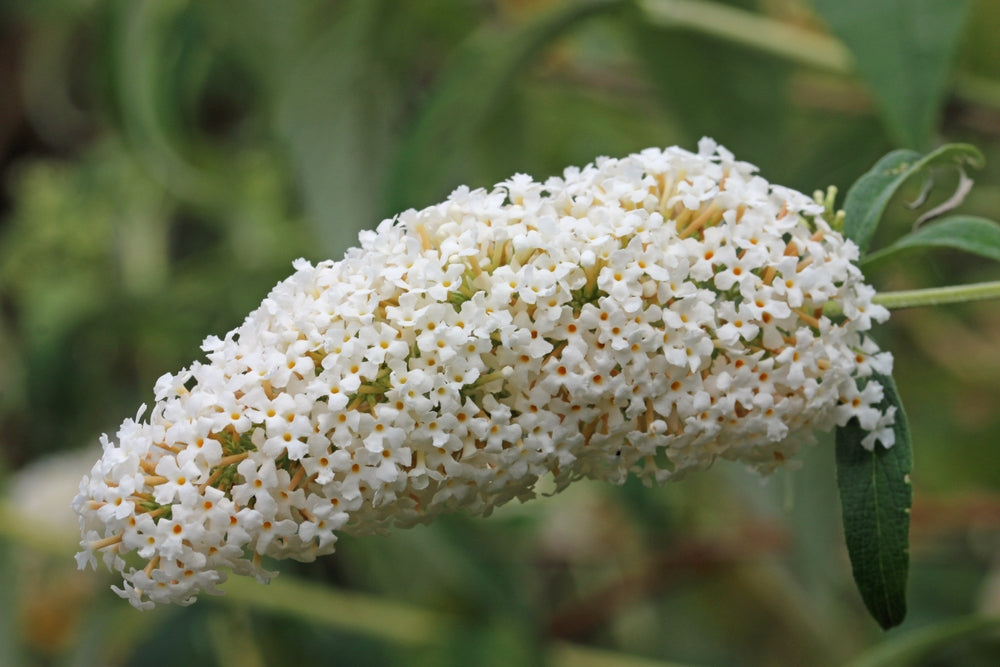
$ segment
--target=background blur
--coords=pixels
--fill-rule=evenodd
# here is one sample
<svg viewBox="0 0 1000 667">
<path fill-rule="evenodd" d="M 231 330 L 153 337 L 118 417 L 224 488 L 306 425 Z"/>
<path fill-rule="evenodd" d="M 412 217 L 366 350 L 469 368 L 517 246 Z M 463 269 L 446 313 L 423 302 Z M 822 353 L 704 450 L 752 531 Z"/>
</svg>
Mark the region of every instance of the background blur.
<svg viewBox="0 0 1000 667">
<path fill-rule="evenodd" d="M 0 0 L 0 491 L 0 665 L 656 665 L 831 665 L 912 651 L 905 665 L 1000 665 L 999 635 L 972 631 L 985 613 L 1000 613 L 1000 303 L 897 312 L 878 337 L 896 355 L 897 381 L 912 422 L 915 456 L 910 615 L 901 628 L 881 634 L 857 598 L 841 537 L 830 437 L 802 456 L 802 467 L 762 480 L 734 466 L 721 466 L 664 489 L 579 483 L 560 496 L 505 508 L 489 519 L 449 517 L 429 527 L 340 542 L 337 553 L 309 566 L 280 562 L 281 577 L 269 588 L 231 580 L 224 598 L 139 614 L 109 591 L 106 574 L 74 570 L 76 524 L 67 507 L 80 477 L 97 457 L 96 440 L 151 400 L 154 380 L 198 358 L 201 339 L 236 327 L 298 258 L 335 258 L 384 216 L 437 202 L 458 185 L 487 186 L 518 171 L 542 178 L 601 155 L 621 156 L 651 145 L 695 147 L 698 137 L 710 134 L 773 181 L 809 192 L 835 183 L 842 192 L 888 150 L 966 140 L 982 149 L 988 161 L 962 211 L 997 219 L 1000 206 L 1000 4 L 992 0 L 814 0 L 600 2 L 227 0 Z M 939 252 L 881 268 L 868 277 L 881 290 L 998 279 L 1000 269 L 984 260 Z M 909 228 L 915 215 L 896 203 L 879 237 L 883 242 Z M 935 199 L 947 198 L 957 177 L 944 172 Z"/>
</svg>

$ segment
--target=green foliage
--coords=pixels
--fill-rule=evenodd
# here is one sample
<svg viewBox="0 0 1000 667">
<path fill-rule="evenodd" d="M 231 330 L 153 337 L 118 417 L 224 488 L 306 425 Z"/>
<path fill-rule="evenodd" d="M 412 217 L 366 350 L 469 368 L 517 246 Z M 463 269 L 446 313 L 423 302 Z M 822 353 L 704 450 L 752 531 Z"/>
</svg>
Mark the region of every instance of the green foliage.
<svg viewBox="0 0 1000 667">
<path fill-rule="evenodd" d="M 816 9 L 848 47 L 859 71 L 880 108 L 883 119 L 897 142 L 907 148 L 924 149 L 931 143 L 946 95 L 949 77 L 969 4 L 968 0 L 882 0 L 873 3 L 868 0 L 815 0 Z"/>
<path fill-rule="evenodd" d="M 909 568 L 909 530 L 912 493 L 910 476 L 912 465 L 911 440 L 905 412 L 892 378 L 876 373 L 872 377 L 883 386 L 885 391 L 883 399 L 877 406 L 880 410 L 895 406 L 894 445 L 885 448 L 879 441 L 870 451 L 861 444 L 866 433 L 854 418 L 836 431 L 836 465 L 846 543 L 859 592 L 872 615 L 885 630 L 901 624 L 906 614 L 906 587 Z"/>
<path fill-rule="evenodd" d="M 945 622 L 897 637 L 884 643 L 875 650 L 850 663 L 848 667 L 880 667 L 891 665 L 933 664 L 942 661 L 951 661 L 955 664 L 981 664 L 975 653 L 964 656 L 968 662 L 964 662 L 961 649 L 955 651 L 955 645 L 995 632 L 1000 625 L 1000 617 L 992 616 L 973 615 Z M 989 660 L 988 654 L 982 656 Z"/>
<path fill-rule="evenodd" d="M 275 110 L 273 120 L 276 138 L 286 149 L 300 194 L 315 236 L 331 254 L 354 243 L 358 230 L 367 227 L 383 213 L 381 199 L 387 170 L 404 99 L 390 65 L 378 55 L 392 47 L 388 40 L 398 35 L 399 28 L 408 18 L 408 10 L 392 11 L 399 3 L 378 1 L 349 3 L 289 55 L 288 69 L 271 73 L 267 84 L 274 92 Z M 301 72 L 300 76 L 286 77 L 287 71 Z M 337 92 L 331 105 L 331 90 Z"/>
<path fill-rule="evenodd" d="M 845 219 L 844 232 L 847 237 L 855 241 L 863 253 L 867 250 L 889 202 L 903 184 L 911 178 L 933 167 L 945 165 L 961 169 L 966 165 L 976 168 L 982 167 L 983 157 L 979 150 L 972 146 L 963 144 L 949 144 L 924 155 L 912 150 L 904 149 L 893 151 L 881 159 L 866 173 L 854 183 L 848 192 L 844 203 Z"/>
<path fill-rule="evenodd" d="M 862 261 L 862 267 L 870 268 L 908 251 L 938 248 L 956 249 L 996 261 L 1000 261 L 1000 223 L 980 217 L 955 215 L 945 218 L 924 226 L 904 236 L 890 245 L 867 255 Z"/>
<path fill-rule="evenodd" d="M 723 37 L 654 25 L 639 13 L 629 24 L 631 40 L 657 96 L 686 135 L 693 136 L 710 135 L 738 155 L 764 156 L 765 160 L 777 157 L 773 142 L 776 137 L 787 135 L 793 115 L 774 112 L 774 101 L 786 96 L 792 69 L 790 64 L 746 46 L 731 43 Z M 685 92 L 699 89 L 717 92 L 717 98 L 711 102 L 701 95 L 689 95 Z M 740 100 L 738 109 L 734 108 L 730 100 Z M 748 6 L 753 2 L 740 2 L 734 4 Z"/>
<path fill-rule="evenodd" d="M 487 25 L 469 35 L 443 66 L 429 100 L 413 121 L 412 131 L 401 141 L 389 189 L 393 212 L 426 204 L 423 200 L 427 193 L 446 194 L 463 175 L 464 167 L 476 145 L 475 134 L 489 131 L 486 126 L 513 87 L 513 83 L 535 57 L 561 35 L 592 16 L 619 11 L 624 3 L 617 0 L 600 0 L 577 4 L 569 4 L 535 18 L 514 30 Z"/>
<path fill-rule="evenodd" d="M 858 589 L 869 611 L 885 630 L 901 624 L 906 614 L 906 586 L 909 567 L 909 529 L 912 494 L 910 479 L 912 460 L 910 431 L 893 378 L 874 375 L 886 389 L 879 408 L 895 407 L 897 420 L 894 426 L 895 444 L 887 449 L 877 445 L 870 451 L 860 445 L 867 434 L 854 419 L 836 432 L 837 472 L 846 543 Z M 918 174 L 925 174 L 925 195 L 933 184 L 931 169 L 943 165 L 958 169 L 962 177 L 955 195 L 931 211 L 931 215 L 957 207 L 967 194 L 966 185 L 972 186 L 964 171 L 965 166 L 983 167 L 983 156 L 975 147 L 962 144 L 948 144 L 926 155 L 904 149 L 891 152 L 880 160 L 850 188 L 845 203 L 844 233 L 858 244 L 863 253 L 861 265 L 872 266 L 907 250 L 938 247 L 954 248 L 1000 261 L 1000 226 L 986 219 L 966 216 L 953 216 L 930 224 L 906 235 L 891 245 L 871 254 L 865 253 L 889 203 L 903 184 Z"/>
</svg>

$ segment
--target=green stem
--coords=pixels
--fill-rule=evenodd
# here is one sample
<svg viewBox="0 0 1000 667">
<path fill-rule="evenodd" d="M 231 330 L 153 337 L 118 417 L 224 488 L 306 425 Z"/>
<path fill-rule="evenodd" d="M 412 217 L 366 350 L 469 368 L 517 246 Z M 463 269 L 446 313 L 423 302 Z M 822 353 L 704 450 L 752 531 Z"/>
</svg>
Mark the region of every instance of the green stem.
<svg viewBox="0 0 1000 667">
<path fill-rule="evenodd" d="M 972 284 L 877 293 L 872 301 L 891 310 L 915 307 L 951 304 L 1000 298 L 1000 281 L 992 281 Z M 841 316 L 843 311 L 839 303 L 831 301 L 824 304 L 823 313 L 829 317 Z"/>
<path fill-rule="evenodd" d="M 940 305 L 1000 298 L 1000 281 L 994 281 L 973 284 L 888 292 L 878 294 L 873 298 L 874 302 L 890 309 L 898 309 L 911 307 Z"/>
</svg>

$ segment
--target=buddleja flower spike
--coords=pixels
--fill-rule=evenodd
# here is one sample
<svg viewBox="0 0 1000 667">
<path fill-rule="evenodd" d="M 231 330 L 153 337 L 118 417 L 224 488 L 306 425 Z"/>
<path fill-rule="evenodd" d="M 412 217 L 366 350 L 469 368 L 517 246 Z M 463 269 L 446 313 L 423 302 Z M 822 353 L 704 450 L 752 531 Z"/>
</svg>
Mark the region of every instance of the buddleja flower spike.
<svg viewBox="0 0 1000 667">
<path fill-rule="evenodd" d="M 215 593 L 227 570 L 268 580 L 262 557 L 308 560 L 333 551 L 339 533 L 372 533 L 429 521 L 455 509 L 484 514 L 513 499 L 529 500 L 540 477 L 551 475 L 559 489 L 584 476 L 620 484 L 630 473 L 660 484 L 727 458 L 766 473 L 785 463 L 814 432 L 857 422 L 861 449 L 893 446 L 896 408 L 884 400 L 893 358 L 864 334 L 888 316 L 857 267 L 858 247 L 833 228 L 825 206 L 793 190 L 770 184 L 707 138 L 697 151 L 650 149 L 623 159 L 602 158 L 541 183 L 519 174 L 488 191 L 459 188 L 442 204 L 403 213 L 365 233 L 340 262 L 294 262 L 295 273 L 276 287 L 238 329 L 203 344 L 208 360 L 158 380 L 149 421 L 127 420 L 82 484 L 73 503 L 84 533 L 78 565 L 95 565 L 99 556 L 125 579 L 116 592 L 140 609 L 167 602 L 189 605 L 200 592 Z M 823 313 L 829 303 L 837 303 L 841 317 Z"/>
</svg>

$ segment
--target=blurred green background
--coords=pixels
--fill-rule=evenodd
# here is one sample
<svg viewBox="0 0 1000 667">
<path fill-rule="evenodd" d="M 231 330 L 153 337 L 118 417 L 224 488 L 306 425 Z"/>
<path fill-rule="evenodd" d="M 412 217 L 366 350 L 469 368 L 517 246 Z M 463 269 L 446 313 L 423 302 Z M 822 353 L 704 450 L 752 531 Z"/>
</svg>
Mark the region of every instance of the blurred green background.
<svg viewBox="0 0 1000 667">
<path fill-rule="evenodd" d="M 1000 664 L 1000 636 L 975 629 L 1000 609 L 1000 309 L 997 303 L 898 312 L 877 336 L 896 356 L 897 380 L 911 419 L 915 452 L 910 616 L 900 628 L 881 634 L 855 592 L 841 536 L 830 437 L 804 453 L 801 467 L 762 480 L 734 466 L 722 466 L 665 489 L 580 483 L 559 496 L 505 508 L 486 520 L 458 516 L 386 537 L 342 538 L 335 555 L 308 566 L 280 562 L 281 576 L 269 589 L 233 579 L 224 598 L 139 614 L 108 590 L 109 577 L 74 569 L 75 523 L 67 508 L 80 476 L 97 457 L 96 438 L 151 400 L 154 380 L 198 358 L 201 339 L 236 327 L 298 258 L 338 258 L 363 229 L 406 208 L 434 204 L 458 185 L 487 186 L 518 171 L 542 178 L 601 155 L 619 156 L 650 146 L 694 145 L 710 134 L 775 182 L 809 192 L 833 184 L 843 191 L 888 149 L 970 141 L 988 158 L 962 211 L 996 219 L 1000 214 L 1000 7 L 994 0 L 796 0 L 599 2 L 319 0 L 0 0 L 0 486 L 0 665 L 665 665 Z M 998 278 L 995 263 L 939 252 L 881 268 L 868 277 L 882 291 Z M 881 243 L 905 231 L 916 217 L 899 202 L 880 232 Z M 948 197 L 957 175 L 942 173 L 936 201 Z"/>
</svg>

